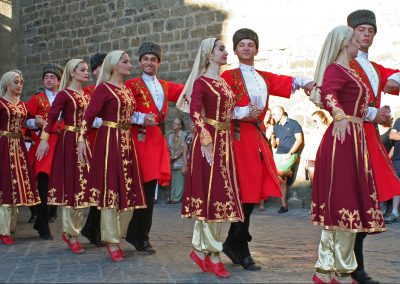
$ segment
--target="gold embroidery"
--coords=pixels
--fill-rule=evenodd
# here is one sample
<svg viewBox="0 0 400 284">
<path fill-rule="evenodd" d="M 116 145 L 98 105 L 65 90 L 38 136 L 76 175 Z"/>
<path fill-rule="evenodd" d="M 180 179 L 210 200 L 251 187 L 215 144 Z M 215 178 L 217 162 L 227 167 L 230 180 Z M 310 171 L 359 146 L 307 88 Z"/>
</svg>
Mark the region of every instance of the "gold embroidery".
<svg viewBox="0 0 400 284">
<path fill-rule="evenodd" d="M 357 210 L 355 210 L 351 212 L 350 210 L 343 208 L 342 209 L 338 211 L 341 216 L 341 220 L 338 220 L 338 223 L 340 227 L 342 227 L 350 229 L 357 229 L 362 228 L 362 224 L 360 218 L 359 211 Z"/>
</svg>

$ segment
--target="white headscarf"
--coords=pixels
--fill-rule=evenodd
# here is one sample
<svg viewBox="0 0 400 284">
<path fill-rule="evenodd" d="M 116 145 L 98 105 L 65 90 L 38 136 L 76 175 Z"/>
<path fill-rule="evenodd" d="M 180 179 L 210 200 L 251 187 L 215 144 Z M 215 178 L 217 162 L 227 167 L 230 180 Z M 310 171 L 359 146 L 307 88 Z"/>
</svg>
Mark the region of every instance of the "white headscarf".
<svg viewBox="0 0 400 284">
<path fill-rule="evenodd" d="M 176 106 L 181 110 L 188 113 L 190 112 L 190 105 L 193 87 L 194 81 L 198 79 L 202 75 L 206 72 L 210 61 L 209 60 L 211 56 L 217 38 L 207 38 L 202 41 L 197 54 L 193 65 L 192 70 L 187 80 L 183 90 L 177 102 Z"/>
<path fill-rule="evenodd" d="M 317 87 L 313 89 L 310 95 L 309 99 L 322 109 L 323 107 L 320 94 L 320 88 L 322 84 L 326 68 L 336 60 L 339 53 L 341 49 L 347 45 L 350 41 L 353 33 L 353 29 L 345 25 L 341 25 L 336 27 L 330 32 L 328 34 L 326 38 L 322 49 L 320 53 L 314 77 Z"/>
<path fill-rule="evenodd" d="M 123 54 L 127 53 L 126 52 L 122 50 L 118 50 L 108 53 L 103 62 L 98 79 L 96 83 L 96 87 L 97 86 L 103 82 L 109 81 L 111 77 L 113 70 L 113 69 L 117 64 L 121 58 Z"/>
<path fill-rule="evenodd" d="M 71 73 L 74 71 L 78 64 L 85 61 L 81 59 L 72 59 L 68 61 L 64 69 L 63 75 L 62 75 L 58 91 L 60 91 L 66 88 L 70 84 L 72 80 Z"/>
<path fill-rule="evenodd" d="M 0 80 L 0 97 L 2 97 L 6 94 L 7 88 L 8 85 L 14 80 L 18 77 L 23 81 L 23 79 L 22 72 L 19 70 L 12 70 L 3 74 L 3 75 Z"/>
</svg>

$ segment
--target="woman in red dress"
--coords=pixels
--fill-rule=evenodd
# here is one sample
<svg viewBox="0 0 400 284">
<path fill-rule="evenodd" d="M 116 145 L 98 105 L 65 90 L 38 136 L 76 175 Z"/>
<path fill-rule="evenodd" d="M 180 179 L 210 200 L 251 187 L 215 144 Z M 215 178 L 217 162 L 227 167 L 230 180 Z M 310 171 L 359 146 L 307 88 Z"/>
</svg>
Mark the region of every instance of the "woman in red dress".
<svg viewBox="0 0 400 284">
<path fill-rule="evenodd" d="M 84 251 L 78 239 L 83 225 L 83 209 L 88 207 L 96 202 L 86 185 L 87 181 L 88 165 L 84 165 L 78 161 L 77 150 L 77 142 L 84 112 L 86 109 L 91 96 L 83 91 L 82 84 L 88 80 L 88 66 L 86 62 L 80 59 L 71 59 L 66 65 L 61 80 L 57 96 L 50 109 L 46 123 L 41 135 L 41 140 L 36 153 L 37 159 L 40 161 L 49 149 L 48 138 L 53 126 L 57 121 L 61 114 L 65 125 L 56 144 L 54 154 L 54 161 L 49 180 L 48 205 L 59 205 L 63 206 L 62 238 L 68 245 L 73 253 L 81 253 Z"/>
<path fill-rule="evenodd" d="M 178 107 L 187 112 L 190 104 L 190 115 L 197 129 L 191 151 L 191 158 L 186 178 L 185 191 L 182 201 L 182 216 L 188 218 L 195 217 L 196 219 L 192 241 L 193 250 L 190 256 L 200 267 L 204 271 L 212 272 L 218 277 L 228 277 L 229 273 L 224 267 L 219 256 L 222 249 L 222 243 L 220 239 L 221 222 L 228 221 L 234 222 L 243 220 L 242 206 L 240 201 L 230 129 L 230 123 L 235 102 L 234 95 L 228 85 L 220 76 L 220 67 L 226 63 L 227 53 L 223 42 L 215 38 L 209 38 L 202 41 L 191 73 L 178 102 Z"/>
<path fill-rule="evenodd" d="M 85 113 L 78 145 L 78 155 L 81 163 L 87 163 L 87 140 L 89 129 L 88 125 L 92 125 L 93 120 L 97 117 L 102 118 L 102 125 L 98 130 L 93 150 L 93 155 L 90 161 L 90 168 L 87 187 L 91 193 L 98 201 L 97 207 L 101 210 L 101 233 L 102 241 L 106 243 L 111 257 L 114 261 L 123 261 L 123 253 L 119 246 L 120 240 L 125 236 L 134 208 L 145 208 L 146 206 L 135 146 L 132 142 L 130 120 L 135 108 L 135 100 L 130 90 L 123 85 L 123 78 L 130 74 L 131 67 L 130 58 L 126 52 L 118 50 L 109 53 L 104 60 L 95 91 Z"/>
<path fill-rule="evenodd" d="M 28 156 L 21 130 L 25 123 L 28 113 L 24 103 L 20 99 L 23 87 L 23 78 L 20 70 L 14 70 L 5 73 L 1 78 L 0 83 L 0 158 L 1 164 L 0 173 L 0 239 L 4 244 L 9 245 L 15 244 L 14 240 L 11 238 L 10 233 L 15 230 L 18 210 L 17 206 L 32 206 L 40 203 L 40 199 L 35 185 L 33 176 L 30 170 L 27 159 Z"/>
<path fill-rule="evenodd" d="M 369 94 L 368 89 L 355 72 L 349 68 L 349 61 L 357 55 L 359 45 L 353 36 L 353 30 L 347 26 L 338 26 L 329 33 L 320 55 L 315 76 L 319 89 L 312 92 L 311 99 L 317 103 L 322 103 L 324 108 L 329 111 L 334 119 L 326 131 L 324 135 L 316 156 L 312 195 L 311 214 L 313 223 L 323 227 L 318 253 L 318 260 L 316 264 L 316 273 L 313 279 L 315 283 L 327 283 L 347 281 L 351 280 L 350 273 L 356 269 L 357 263 L 353 252 L 356 232 L 378 233 L 385 230 L 384 220 L 380 209 L 369 155 L 363 125 L 363 120 L 367 111 Z"/>
</svg>

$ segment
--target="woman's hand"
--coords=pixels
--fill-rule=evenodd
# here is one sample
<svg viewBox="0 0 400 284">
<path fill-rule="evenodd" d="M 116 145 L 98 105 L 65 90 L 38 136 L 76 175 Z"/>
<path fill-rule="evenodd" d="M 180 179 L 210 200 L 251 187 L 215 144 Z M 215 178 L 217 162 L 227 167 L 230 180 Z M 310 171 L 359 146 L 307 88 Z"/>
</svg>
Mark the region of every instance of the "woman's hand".
<svg viewBox="0 0 400 284">
<path fill-rule="evenodd" d="M 201 146 L 201 148 L 202 156 L 205 157 L 210 166 L 213 164 L 213 143 L 211 142 L 205 146 Z"/>
<path fill-rule="evenodd" d="M 47 141 L 45 140 L 41 140 L 36 152 L 36 157 L 39 162 L 43 157 L 45 155 L 47 155 L 49 149 L 49 145 Z"/>
<path fill-rule="evenodd" d="M 78 161 L 82 163 L 82 165 L 86 165 L 88 162 L 87 154 L 86 150 L 86 146 L 84 141 L 79 141 L 78 144 Z"/>
<path fill-rule="evenodd" d="M 332 134 L 334 137 L 336 133 L 338 139 L 341 143 L 342 145 L 345 140 L 346 130 L 349 135 L 351 134 L 350 130 L 350 126 L 349 122 L 347 118 L 345 118 L 338 121 L 335 121 L 334 124 L 332 132 Z"/>
</svg>

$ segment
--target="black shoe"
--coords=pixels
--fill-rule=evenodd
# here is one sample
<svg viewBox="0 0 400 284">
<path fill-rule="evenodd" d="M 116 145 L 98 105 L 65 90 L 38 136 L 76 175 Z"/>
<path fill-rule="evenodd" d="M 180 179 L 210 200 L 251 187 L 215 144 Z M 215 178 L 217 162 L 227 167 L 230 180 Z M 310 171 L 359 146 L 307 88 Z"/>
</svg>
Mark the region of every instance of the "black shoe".
<svg viewBox="0 0 400 284">
<path fill-rule="evenodd" d="M 28 221 L 28 223 L 34 223 L 36 220 L 36 216 L 35 215 L 31 215 Z"/>
<path fill-rule="evenodd" d="M 363 283 L 370 284 L 379 284 L 380 282 L 371 278 L 367 273 L 365 270 L 361 270 L 357 271 L 354 271 L 351 275 L 352 278 L 359 283 L 365 284 Z"/>
<path fill-rule="evenodd" d="M 101 240 L 99 234 L 97 237 L 90 233 L 86 230 L 83 229 L 81 232 L 81 235 L 88 239 L 90 243 L 96 245 L 98 247 L 103 247 L 107 245 L 103 242 Z"/>
<path fill-rule="evenodd" d="M 45 240 L 54 240 L 54 237 L 49 233 L 47 234 L 39 234 L 40 238 L 44 239 Z"/>
<path fill-rule="evenodd" d="M 288 212 L 288 208 L 286 206 L 286 208 L 282 206 L 278 211 L 277 213 L 281 214 L 284 213 Z"/>
<path fill-rule="evenodd" d="M 144 251 L 152 254 L 156 252 L 155 248 L 154 250 L 153 248 L 149 241 L 145 241 L 143 242 L 144 246 Z"/>
<path fill-rule="evenodd" d="M 245 270 L 254 271 L 261 270 L 261 266 L 256 264 L 252 258 L 251 256 L 247 256 L 240 259 L 240 263 Z"/>
<path fill-rule="evenodd" d="M 147 241 L 139 242 L 141 241 L 135 241 L 127 239 L 126 240 L 126 241 L 134 246 L 137 251 L 144 251 L 152 254 L 156 252 L 152 247 L 150 243 Z"/>
<path fill-rule="evenodd" d="M 230 246 L 225 243 L 223 244 L 223 248 L 222 250 L 227 257 L 235 264 L 240 264 L 240 259 L 239 257 Z"/>
</svg>

